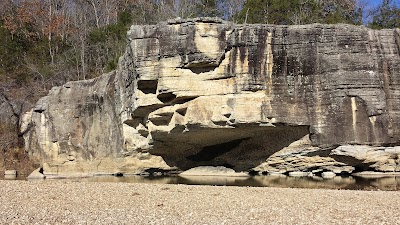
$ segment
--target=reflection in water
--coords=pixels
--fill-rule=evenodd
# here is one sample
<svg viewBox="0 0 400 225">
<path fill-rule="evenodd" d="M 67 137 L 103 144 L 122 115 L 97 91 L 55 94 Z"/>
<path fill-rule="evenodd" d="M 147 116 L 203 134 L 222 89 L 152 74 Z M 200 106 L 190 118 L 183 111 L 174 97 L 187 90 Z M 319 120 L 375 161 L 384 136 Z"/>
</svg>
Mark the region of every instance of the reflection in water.
<svg viewBox="0 0 400 225">
<path fill-rule="evenodd" d="M 178 181 L 185 184 L 190 184 L 194 185 L 198 184 L 205 185 L 229 186 L 253 186 L 247 182 L 253 180 L 248 177 L 234 177 L 214 176 L 185 176 L 183 177 L 178 177 Z"/>
<path fill-rule="evenodd" d="M 142 183 L 161 184 L 174 184 L 176 183 L 170 181 L 172 177 L 152 177 L 132 176 L 124 176 L 120 177 L 112 176 L 95 176 L 97 177 L 81 178 L 74 179 L 72 180 L 79 181 L 100 182 L 115 182 L 136 183 Z"/>
<path fill-rule="evenodd" d="M 376 179 L 372 182 L 370 183 L 374 186 L 377 187 L 381 190 L 399 190 L 400 188 L 400 177 L 386 177 L 384 178 Z"/>
<path fill-rule="evenodd" d="M 361 190 L 381 190 L 396 191 L 400 190 L 400 177 L 367 178 L 357 177 L 335 177 L 332 179 L 324 179 L 320 177 L 299 177 L 277 176 L 265 176 L 243 177 L 206 176 L 187 176 L 183 177 L 177 176 L 152 177 L 130 176 L 119 177 L 111 176 L 95 176 L 97 177 L 81 178 L 75 178 L 69 180 L 84 182 L 114 182 L 137 183 L 162 184 L 176 184 L 199 185 L 233 186 L 273 187 L 292 188 L 304 188 L 313 189 L 317 188 L 322 189 L 338 189 Z M 8 177 L 2 176 L 0 179 L 17 180 L 26 180 L 26 177 Z"/>
<path fill-rule="evenodd" d="M 164 177 L 152 177 L 130 176 L 124 177 L 102 176 L 97 177 L 74 179 L 78 181 L 97 182 L 125 182 L 130 183 L 175 184 L 202 185 L 231 186 L 242 186 L 265 187 L 302 188 L 315 189 L 315 188 L 324 189 L 339 189 L 362 190 L 400 190 L 400 177 L 371 178 L 351 177 L 335 177 L 332 179 L 325 179 L 318 177 L 299 177 L 275 176 L 236 177 L 210 176 L 188 176 L 182 177 L 178 176 Z"/>
<path fill-rule="evenodd" d="M 15 175 L 4 175 L 4 179 L 7 180 L 13 180 L 17 179 L 17 176 Z"/>
<path fill-rule="evenodd" d="M 26 180 L 26 177 L 24 176 L 6 175 L 2 175 L 1 177 L 0 175 L 0 180 Z"/>
</svg>

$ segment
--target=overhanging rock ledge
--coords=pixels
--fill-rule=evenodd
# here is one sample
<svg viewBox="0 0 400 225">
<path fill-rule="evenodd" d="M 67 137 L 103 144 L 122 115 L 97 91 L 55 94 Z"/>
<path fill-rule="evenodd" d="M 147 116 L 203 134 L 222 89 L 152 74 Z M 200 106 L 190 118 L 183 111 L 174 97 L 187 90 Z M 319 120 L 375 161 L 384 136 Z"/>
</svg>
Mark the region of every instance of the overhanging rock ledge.
<svg viewBox="0 0 400 225">
<path fill-rule="evenodd" d="M 372 30 L 362 26 L 317 24 L 296 26 L 256 25 L 239 25 L 212 18 L 197 18 L 185 20 L 172 20 L 155 25 L 132 26 L 128 32 L 128 45 L 116 71 L 91 80 L 71 82 L 51 90 L 48 95 L 40 100 L 32 111 L 26 114 L 22 126 L 34 125 L 25 137 L 27 151 L 43 164 L 43 170 L 46 176 L 79 176 L 101 174 L 136 174 L 152 171 L 184 170 L 199 166 L 224 166 L 239 171 L 254 171 L 262 173 L 287 173 L 292 171 L 348 173 L 365 170 L 391 172 L 400 170 L 400 97 L 400 30 Z"/>
</svg>

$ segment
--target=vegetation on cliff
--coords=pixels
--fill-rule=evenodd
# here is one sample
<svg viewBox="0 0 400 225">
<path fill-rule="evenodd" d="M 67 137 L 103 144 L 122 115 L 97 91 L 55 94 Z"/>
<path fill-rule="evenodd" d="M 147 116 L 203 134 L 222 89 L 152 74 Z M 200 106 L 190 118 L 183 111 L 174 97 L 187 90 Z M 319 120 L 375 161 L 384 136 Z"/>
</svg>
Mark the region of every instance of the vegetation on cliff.
<svg viewBox="0 0 400 225">
<path fill-rule="evenodd" d="M 304 0 L 290 0 L 286 1 L 274 0 L 249 0 L 245 2 L 243 9 L 238 16 L 238 21 L 245 23 L 258 23 L 277 24 L 292 25 L 316 23 L 339 23 L 362 24 L 362 11 L 361 6 L 356 4 L 356 1 L 348 1 L 340 0 L 326 1 Z"/>
</svg>

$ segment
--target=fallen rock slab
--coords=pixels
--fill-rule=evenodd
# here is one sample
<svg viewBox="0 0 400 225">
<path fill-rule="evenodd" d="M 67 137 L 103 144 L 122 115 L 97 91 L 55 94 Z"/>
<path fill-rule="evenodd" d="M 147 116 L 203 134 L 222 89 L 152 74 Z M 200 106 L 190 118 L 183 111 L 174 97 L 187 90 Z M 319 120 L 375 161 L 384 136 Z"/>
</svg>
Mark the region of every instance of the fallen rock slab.
<svg viewBox="0 0 400 225">
<path fill-rule="evenodd" d="M 332 172 L 323 172 L 321 175 L 322 178 L 329 179 L 336 177 L 336 174 Z"/>
<path fill-rule="evenodd" d="M 181 176 L 221 176 L 240 177 L 248 177 L 249 175 L 248 173 L 244 172 L 236 172 L 232 169 L 221 166 L 215 166 L 217 167 L 209 166 L 202 166 L 200 167 L 196 167 L 183 172 L 178 175 Z"/>
<path fill-rule="evenodd" d="M 43 169 L 41 168 L 39 168 L 35 170 L 26 178 L 29 179 L 44 179 L 47 177 L 42 173 Z"/>
<path fill-rule="evenodd" d="M 292 171 L 294 172 L 289 172 L 289 176 L 292 177 L 305 177 L 310 175 L 310 172 Z"/>
<path fill-rule="evenodd" d="M 17 171 L 15 170 L 6 170 L 4 173 L 5 176 L 17 176 Z"/>
</svg>

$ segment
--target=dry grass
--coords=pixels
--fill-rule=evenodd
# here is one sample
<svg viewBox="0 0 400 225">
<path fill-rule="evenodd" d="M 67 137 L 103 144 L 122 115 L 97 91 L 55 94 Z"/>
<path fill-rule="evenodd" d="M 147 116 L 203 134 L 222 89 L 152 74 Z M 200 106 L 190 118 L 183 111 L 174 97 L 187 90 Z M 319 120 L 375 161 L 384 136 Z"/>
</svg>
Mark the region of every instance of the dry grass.
<svg viewBox="0 0 400 225">
<path fill-rule="evenodd" d="M 400 212 L 398 208 L 400 200 L 400 192 L 303 189 L 269 188 L 241 187 L 226 187 L 150 184 L 73 182 L 69 181 L 39 181 L 35 182 L 17 181 L 0 181 L 0 224 L 32 224 L 36 223 L 63 224 L 212 224 L 398 224 L 400 220 Z"/>
</svg>

